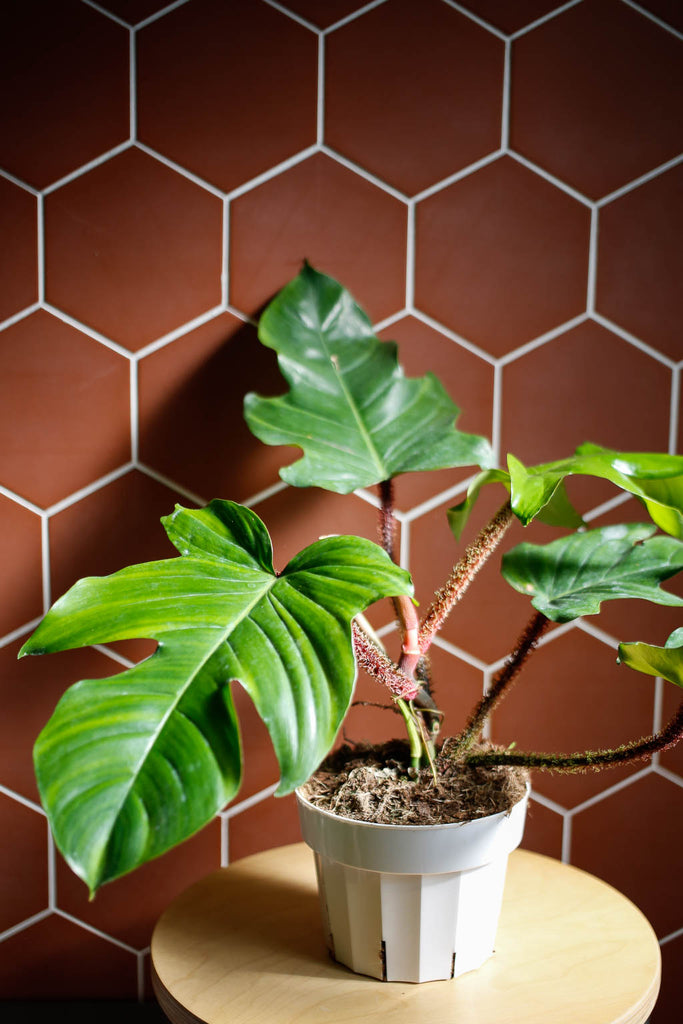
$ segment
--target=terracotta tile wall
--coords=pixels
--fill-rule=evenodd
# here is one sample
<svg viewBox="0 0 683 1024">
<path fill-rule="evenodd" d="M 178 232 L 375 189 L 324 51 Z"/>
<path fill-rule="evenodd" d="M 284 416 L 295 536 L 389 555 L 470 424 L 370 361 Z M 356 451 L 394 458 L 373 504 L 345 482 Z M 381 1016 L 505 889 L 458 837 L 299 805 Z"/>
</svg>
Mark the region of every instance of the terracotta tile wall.
<svg viewBox="0 0 683 1024">
<path fill-rule="evenodd" d="M 186 883 L 232 858 L 298 838 L 292 799 L 272 799 L 276 767 L 265 732 L 245 698 L 237 696 L 247 736 L 246 780 L 238 801 L 185 846 L 102 892 L 93 904 L 54 852 L 32 777 L 30 745 L 67 683 L 83 676 L 104 676 L 149 650 L 144 641 L 16 662 L 16 651 L 47 605 L 78 577 L 172 553 L 157 522 L 177 501 L 198 502 L 218 495 L 252 503 L 271 525 L 280 564 L 321 532 L 374 532 L 372 497 L 296 492 L 278 482 L 277 464 L 292 453 L 261 448 L 241 423 L 241 396 L 249 389 L 280 390 L 272 356 L 256 344 L 254 317 L 306 258 L 344 281 L 377 322 L 380 334 L 400 340 L 409 372 L 437 371 L 464 409 L 460 423 L 529 462 L 559 457 L 586 439 L 627 449 L 678 449 L 681 313 L 683 19 L 674 0 L 373 0 L 179 0 L 20 0 L 4 10 L 0 105 L 0 540 L 2 737 L 0 741 L 0 998 L 148 995 L 147 947 L 154 918 Z M 656 1024 L 678 1021 L 672 989 L 683 949 L 679 854 L 683 813 L 683 754 L 678 750 L 639 768 L 565 779 L 537 776 L 526 845 L 585 867 L 622 889 L 648 914 L 663 944 L 666 970 Z M 675 695 L 614 665 L 615 642 L 636 637 L 660 643 L 681 620 L 670 610 L 651 612 L 632 602 L 610 609 L 599 630 L 589 621 L 553 630 L 493 727 L 495 738 L 572 748 L 645 734 L 672 712 Z M 454 729 L 527 618 L 526 603 L 486 572 L 463 612 L 448 625 L 434 657 L 441 697 Z M 467 483 L 462 470 L 398 481 L 402 549 L 424 601 L 454 558 L 444 512 Z M 573 497 L 596 523 L 640 512 L 585 480 Z M 387 733 L 386 715 L 356 708 L 347 727 L 355 738 Z M 360 696 L 375 698 L 371 682 L 360 680 Z M 373 617 L 388 627 L 391 614 L 383 607 Z"/>
</svg>

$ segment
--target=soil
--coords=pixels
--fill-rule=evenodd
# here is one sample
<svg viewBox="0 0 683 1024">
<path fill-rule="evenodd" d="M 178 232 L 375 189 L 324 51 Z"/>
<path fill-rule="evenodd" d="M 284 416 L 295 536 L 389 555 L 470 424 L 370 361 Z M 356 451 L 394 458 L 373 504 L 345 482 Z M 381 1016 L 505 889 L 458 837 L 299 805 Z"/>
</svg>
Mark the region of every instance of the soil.
<svg viewBox="0 0 683 1024">
<path fill-rule="evenodd" d="M 452 757 L 454 742 L 446 738 L 435 759 L 436 782 L 429 767 L 417 770 L 411 767 L 408 745 L 396 740 L 378 747 L 364 745 L 344 746 L 331 754 L 302 788 L 303 795 L 313 804 L 347 818 L 382 824 L 443 824 L 468 820 L 503 811 L 507 813 L 524 794 L 529 771 L 519 768 L 466 766 Z M 490 744 L 481 749 L 493 749 Z"/>
</svg>

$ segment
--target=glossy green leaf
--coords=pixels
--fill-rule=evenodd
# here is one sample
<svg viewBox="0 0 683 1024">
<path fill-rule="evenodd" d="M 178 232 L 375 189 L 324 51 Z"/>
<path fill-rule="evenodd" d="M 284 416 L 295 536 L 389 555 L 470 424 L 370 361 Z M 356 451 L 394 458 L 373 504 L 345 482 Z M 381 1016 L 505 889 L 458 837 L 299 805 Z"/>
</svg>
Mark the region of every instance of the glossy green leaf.
<svg viewBox="0 0 683 1024">
<path fill-rule="evenodd" d="M 493 483 L 501 483 L 510 491 L 510 474 L 504 470 L 492 469 L 478 474 L 469 487 L 464 501 L 448 510 L 447 514 L 449 525 L 456 539 L 460 539 L 465 526 L 484 486 Z M 548 525 L 573 529 L 584 525 L 583 519 L 570 503 L 564 485 L 560 482 L 548 500 L 539 510 L 538 518 Z"/>
<path fill-rule="evenodd" d="M 683 629 L 679 628 L 669 636 L 664 647 L 649 645 L 641 642 L 620 644 L 618 651 L 618 661 L 638 671 L 665 679 L 683 689 Z"/>
<path fill-rule="evenodd" d="M 178 507 L 163 523 L 182 557 L 130 567 L 110 576 L 82 579 L 54 605 L 20 653 L 37 654 L 134 637 L 157 639 L 158 650 L 147 660 L 109 680 L 85 680 L 68 690 L 36 743 L 35 758 L 40 791 L 58 844 L 71 866 L 94 889 L 165 851 L 200 828 L 234 795 L 239 784 L 241 759 L 238 729 L 228 683 L 240 680 L 269 730 L 281 769 L 280 793 L 287 793 L 306 779 L 329 749 L 349 705 L 355 676 L 350 624 L 352 617 L 380 597 L 413 593 L 408 573 L 398 568 L 375 543 L 356 537 L 328 537 L 305 549 L 277 576 L 273 570 L 270 538 L 261 520 L 251 511 L 232 502 L 216 501 L 196 512 Z"/>
<path fill-rule="evenodd" d="M 263 398 L 251 392 L 245 399 L 245 418 L 252 432 L 266 444 L 299 446 L 304 456 L 280 472 L 283 479 L 296 486 L 317 486 L 343 493 L 375 484 L 405 472 L 469 465 L 491 466 L 492 452 L 487 439 L 457 431 L 454 425 L 459 411 L 435 376 L 429 373 L 418 379 L 406 378 L 397 361 L 397 348 L 394 342 L 381 342 L 373 333 L 369 319 L 344 288 L 331 278 L 308 266 L 270 303 L 259 323 L 259 339 L 277 352 L 281 371 L 291 390 L 278 398 Z"/>
<path fill-rule="evenodd" d="M 640 499 L 655 523 L 666 532 L 678 538 L 683 538 L 683 457 L 657 453 L 622 453 L 587 443 L 577 448 L 574 456 L 560 461 L 527 467 L 513 456 L 508 456 L 511 484 L 511 501 L 514 512 L 525 525 L 538 515 L 566 477 L 574 474 L 595 476 L 609 481 Z"/>
<path fill-rule="evenodd" d="M 533 606 L 555 622 L 566 622 L 583 615 L 596 614 L 602 601 L 623 598 L 642 598 L 661 605 L 682 606 L 683 599 L 660 588 L 659 584 L 673 576 L 683 568 L 683 543 L 673 538 L 653 535 L 655 527 L 650 524 L 631 524 L 605 527 L 564 537 L 546 545 L 520 544 L 503 557 L 501 570 L 504 577 L 516 590 L 531 597 Z"/>
</svg>

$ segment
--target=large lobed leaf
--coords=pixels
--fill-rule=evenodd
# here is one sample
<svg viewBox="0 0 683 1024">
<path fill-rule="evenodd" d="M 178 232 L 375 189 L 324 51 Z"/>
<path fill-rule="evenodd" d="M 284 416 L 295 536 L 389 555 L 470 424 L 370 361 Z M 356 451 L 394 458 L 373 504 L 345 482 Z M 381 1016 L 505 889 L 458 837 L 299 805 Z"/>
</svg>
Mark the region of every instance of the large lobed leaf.
<svg viewBox="0 0 683 1024">
<path fill-rule="evenodd" d="M 37 654 L 134 637 L 157 639 L 159 648 L 148 660 L 108 680 L 84 680 L 67 691 L 35 745 L 38 785 L 60 850 L 92 890 L 160 854 L 201 828 L 238 790 L 241 769 L 240 739 L 229 684 L 235 678 L 245 687 L 270 732 L 281 770 L 280 793 L 287 793 L 306 779 L 329 749 L 349 705 L 355 677 L 350 625 L 353 616 L 381 597 L 412 593 L 410 578 L 375 543 L 356 537 L 328 537 L 304 549 L 278 576 L 273 569 L 270 538 L 261 520 L 252 511 L 231 502 L 215 501 L 200 511 L 178 508 L 163 524 L 182 557 L 130 567 L 108 577 L 82 579 L 54 605 L 20 653 Z"/>
<path fill-rule="evenodd" d="M 251 392 L 245 399 L 245 418 L 252 432 L 264 443 L 294 445 L 303 449 L 304 457 L 280 471 L 283 479 L 296 486 L 317 486 L 343 493 L 372 485 L 405 472 L 469 465 L 491 466 L 492 452 L 487 439 L 457 431 L 454 424 L 460 411 L 431 372 L 418 379 L 406 378 L 398 363 L 396 344 L 378 340 L 365 313 L 340 284 L 306 264 L 300 274 L 281 291 L 262 315 L 259 326 L 260 341 L 277 352 L 279 365 L 291 391 L 277 398 L 263 398 Z"/>
<path fill-rule="evenodd" d="M 683 568 L 683 543 L 671 537 L 653 536 L 656 528 L 650 524 L 629 524 L 605 527 L 561 538 L 546 545 L 520 544 L 503 556 L 501 570 L 504 577 L 516 590 L 531 597 L 533 606 L 553 621 L 566 622 L 583 615 L 596 614 L 602 601 L 623 598 L 642 598 L 661 605 L 682 606 L 683 599 L 660 588 L 659 584 L 673 576 Z"/>
</svg>

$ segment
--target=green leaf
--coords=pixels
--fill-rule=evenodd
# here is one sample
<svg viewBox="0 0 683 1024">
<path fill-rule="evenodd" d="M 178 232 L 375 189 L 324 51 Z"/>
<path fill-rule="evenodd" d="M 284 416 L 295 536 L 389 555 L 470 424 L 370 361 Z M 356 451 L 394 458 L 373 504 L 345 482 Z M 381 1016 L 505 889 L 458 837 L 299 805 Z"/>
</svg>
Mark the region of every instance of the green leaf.
<svg viewBox="0 0 683 1024">
<path fill-rule="evenodd" d="M 533 606 L 555 622 L 566 622 L 583 615 L 598 613 L 602 601 L 623 598 L 642 598 L 661 605 L 682 606 L 683 599 L 660 589 L 659 584 L 683 569 L 683 544 L 676 539 L 653 535 L 655 527 L 649 524 L 628 524 L 602 528 L 561 538 L 547 545 L 520 544 L 503 557 L 501 570 L 504 577 L 516 590 L 531 597 Z"/>
<path fill-rule="evenodd" d="M 673 632 L 667 640 L 664 647 L 649 645 L 641 642 L 620 644 L 618 651 L 618 661 L 634 669 L 653 676 L 657 676 L 673 683 L 679 687 L 683 688 L 683 629 L 679 628 Z"/>
<path fill-rule="evenodd" d="M 431 372 L 418 379 L 406 378 L 397 361 L 397 348 L 394 342 L 381 342 L 374 334 L 368 317 L 337 282 L 306 264 L 300 274 L 271 302 L 259 322 L 260 342 L 276 351 L 281 372 L 291 387 L 289 393 L 276 398 L 263 398 L 251 392 L 245 399 L 245 418 L 252 432 L 264 443 L 294 445 L 303 449 L 303 457 L 280 472 L 283 479 L 296 486 L 317 486 L 342 493 L 373 485 L 404 472 L 470 465 L 491 466 L 492 452 L 487 439 L 457 431 L 454 426 L 459 410 Z"/>
<path fill-rule="evenodd" d="M 35 745 L 38 785 L 60 850 L 91 890 L 164 852 L 203 826 L 237 792 L 241 767 L 240 740 L 228 683 L 238 679 L 252 698 L 270 733 L 281 768 L 280 793 L 287 793 L 306 779 L 329 749 L 349 705 L 355 676 L 350 624 L 353 616 L 381 597 L 413 593 L 409 575 L 397 567 L 375 543 L 357 537 L 328 537 L 305 549 L 277 576 L 273 570 L 270 538 L 261 520 L 251 511 L 232 502 L 216 501 L 198 511 L 179 508 L 163 522 L 181 557 L 129 567 L 108 577 L 82 579 L 54 606 L 19 653 L 35 654 L 134 637 L 157 639 L 158 650 L 147 660 L 109 680 L 85 680 L 67 691 Z"/>
<path fill-rule="evenodd" d="M 525 525 L 539 514 L 567 475 L 589 475 L 608 480 L 641 500 L 655 523 L 666 532 L 678 538 L 683 538 L 683 457 L 657 453 L 623 453 L 587 443 L 578 448 L 573 457 L 532 467 L 526 467 L 512 455 L 508 456 L 511 484 L 511 503 L 514 512 Z"/>
</svg>

